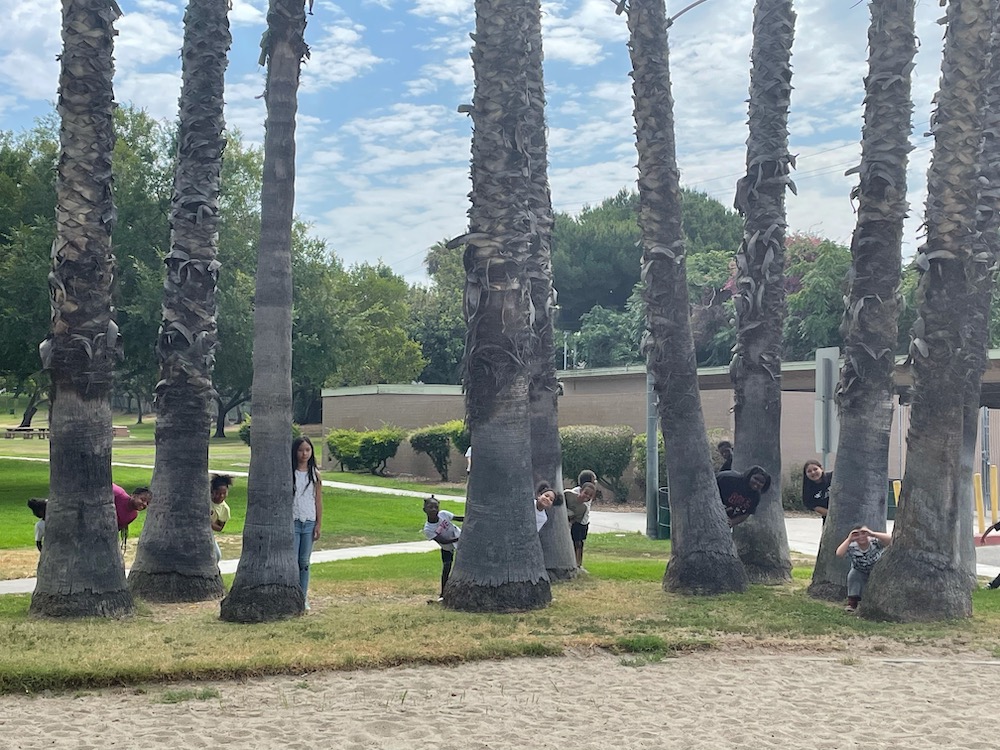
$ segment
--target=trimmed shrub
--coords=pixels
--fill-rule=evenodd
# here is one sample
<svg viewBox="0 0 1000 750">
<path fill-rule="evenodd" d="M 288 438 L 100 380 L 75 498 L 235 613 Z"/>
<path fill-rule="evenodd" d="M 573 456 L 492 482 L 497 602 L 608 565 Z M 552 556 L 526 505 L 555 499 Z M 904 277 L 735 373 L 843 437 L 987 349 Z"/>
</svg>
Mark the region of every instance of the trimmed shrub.
<svg viewBox="0 0 1000 750">
<path fill-rule="evenodd" d="M 611 489 L 619 502 L 625 502 L 628 494 L 628 486 L 622 477 L 632 458 L 632 442 L 635 434 L 631 428 L 625 425 L 606 427 L 591 425 L 576 425 L 559 429 L 562 448 L 563 476 L 576 478 L 582 469 L 591 469 L 597 474 L 598 480 Z"/>
<path fill-rule="evenodd" d="M 251 438 L 250 435 L 251 417 L 246 417 L 238 430 L 238 434 L 242 442 L 249 446 Z M 303 435 L 300 426 L 294 423 L 293 422 L 291 432 L 293 440 Z"/>
<path fill-rule="evenodd" d="M 363 468 L 360 459 L 360 445 L 362 433 L 356 430 L 342 429 L 335 429 L 328 434 L 326 440 L 327 446 L 330 456 L 339 462 L 342 471 L 354 471 Z"/>
<path fill-rule="evenodd" d="M 358 454 L 362 467 L 374 474 L 384 474 L 386 466 L 388 460 L 396 455 L 399 446 L 406 437 L 406 431 L 401 428 L 390 426 L 384 426 L 378 430 L 362 432 Z"/>
<path fill-rule="evenodd" d="M 796 464 L 788 469 L 787 478 L 782 482 L 781 489 L 781 494 L 782 506 L 784 510 L 805 511 L 802 501 L 803 469 L 804 464 Z"/>
<path fill-rule="evenodd" d="M 418 453 L 424 453 L 430 458 L 443 481 L 449 481 L 448 475 L 454 432 L 452 423 L 429 426 L 412 432 L 409 436 L 409 442 L 413 450 Z"/>
<path fill-rule="evenodd" d="M 463 420 L 451 420 L 443 425 L 450 433 L 452 442 L 458 452 L 464 455 L 471 445 L 471 436 Z"/>
</svg>

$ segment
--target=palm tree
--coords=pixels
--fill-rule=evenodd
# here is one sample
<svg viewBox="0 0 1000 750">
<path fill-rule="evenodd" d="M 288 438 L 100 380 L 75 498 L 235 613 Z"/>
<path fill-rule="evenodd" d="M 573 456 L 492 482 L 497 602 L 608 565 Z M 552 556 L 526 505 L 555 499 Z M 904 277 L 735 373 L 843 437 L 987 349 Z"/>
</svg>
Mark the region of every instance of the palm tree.
<svg viewBox="0 0 1000 750">
<path fill-rule="evenodd" d="M 224 590 L 214 556 L 211 529 L 207 521 L 208 499 L 208 454 L 213 390 L 211 377 L 218 337 L 215 296 L 218 277 L 217 245 L 219 216 L 219 193 L 223 151 L 225 146 L 223 100 L 227 54 L 231 41 L 227 13 L 229 0 L 189 0 L 185 21 L 178 155 L 171 215 L 171 249 L 166 259 L 167 275 L 164 287 L 163 318 L 156 346 L 161 375 L 157 388 L 156 456 L 152 490 L 157 501 L 150 506 L 128 583 L 133 594 L 155 601 L 195 601 L 222 597 Z"/>
<path fill-rule="evenodd" d="M 535 347 L 529 362 L 529 410 L 533 483 L 548 482 L 563 491 L 562 462 L 558 420 L 558 384 L 555 374 L 553 321 L 555 309 L 555 294 L 553 290 L 550 245 L 554 221 L 547 172 L 547 141 L 545 131 L 545 102 L 543 72 L 543 53 L 540 15 L 528 18 L 530 38 L 525 71 L 531 89 L 538 94 L 530 98 L 529 104 L 533 109 L 533 125 L 539 127 L 539 132 L 525 143 L 533 165 L 528 188 L 532 191 L 537 235 L 527 262 Z M 565 505 L 560 503 L 546 510 L 548 520 L 539 533 L 546 570 L 551 580 L 568 580 L 574 578 L 578 571 Z"/>
<path fill-rule="evenodd" d="M 908 437 L 908 456 L 892 543 L 871 575 L 858 613 L 865 617 L 905 621 L 952 619 L 971 616 L 972 580 L 961 558 L 960 516 L 969 512 L 968 497 L 962 497 L 961 459 L 966 391 L 962 379 L 970 373 L 963 351 L 977 343 L 969 338 L 970 311 L 974 306 L 975 249 L 978 191 L 978 157 L 982 150 L 982 107 L 985 78 L 983 55 L 990 42 L 992 3 L 987 0 L 954 0 L 948 6 L 946 39 L 941 79 L 932 122 L 935 144 L 929 172 L 926 211 L 927 241 L 918 251 L 915 262 L 922 272 L 918 286 L 918 316 L 913 327 L 910 355 L 913 362 L 914 396 Z"/>
<path fill-rule="evenodd" d="M 476 0 L 476 28 L 472 53 L 476 87 L 472 105 L 461 109 L 471 113 L 474 129 L 472 144 L 472 184 L 469 233 L 448 244 L 465 243 L 464 262 L 466 271 L 465 308 L 467 331 L 464 371 L 467 420 L 476 454 L 471 473 L 462 545 L 443 597 L 449 608 L 472 611 L 513 611 L 546 607 L 552 596 L 534 518 L 529 410 L 529 366 L 536 344 L 531 318 L 530 259 L 541 251 L 536 180 L 544 180 L 545 159 L 535 160 L 544 143 L 544 93 L 540 74 L 530 74 L 532 46 L 539 44 L 539 0 Z"/>
<path fill-rule="evenodd" d="M 113 110 L 113 23 L 121 14 L 113 0 L 64 0 L 62 7 L 62 49 L 57 110 L 61 117 L 57 188 L 56 229 L 49 280 L 53 327 L 40 348 L 43 367 L 49 371 L 52 383 L 50 406 L 50 490 L 45 543 L 29 612 L 48 617 L 127 616 L 135 612 L 118 547 L 111 484 L 112 419 L 110 400 L 114 363 L 122 352 L 111 301 L 116 262 L 110 246 L 115 214 L 112 193 Z"/>
<path fill-rule="evenodd" d="M 291 242 L 294 201 L 295 154 L 295 121 L 301 62 L 309 54 L 304 38 L 306 22 L 303 0 L 271 0 L 268 13 L 268 29 L 262 44 L 262 63 L 267 62 L 267 82 L 264 95 L 267 111 L 261 203 L 261 232 L 254 303 L 253 406 L 247 516 L 244 528 L 242 553 L 231 591 L 221 604 L 221 618 L 233 622 L 263 622 L 301 614 L 305 605 L 293 545 L 291 438 L 291 327 L 292 305 Z"/>
<path fill-rule="evenodd" d="M 893 409 L 894 351 L 901 300 L 896 290 L 900 282 L 903 221 L 907 214 L 906 175 L 911 127 L 911 71 L 916 50 L 913 0 L 875 0 L 870 4 L 869 71 L 865 81 L 865 106 L 859 186 L 851 193 L 857 204 L 858 219 L 851 246 L 852 258 L 851 283 L 841 328 L 845 344 L 845 361 L 837 394 L 841 428 L 831 502 L 809 591 L 814 597 L 841 600 L 846 596 L 846 579 L 849 563 L 834 552 L 856 523 L 877 530 L 884 530 L 889 441 Z"/>
<path fill-rule="evenodd" d="M 973 497 L 972 476 L 975 471 L 982 375 L 988 366 L 989 326 L 991 307 L 1000 256 L 1000 129 L 1000 56 L 1000 4 L 994 2 L 993 9 L 988 73 L 984 84 L 982 114 L 982 150 L 979 167 L 979 197 L 977 205 L 977 240 L 971 261 L 971 297 L 964 335 L 968 343 L 964 349 L 966 373 L 961 464 L 962 487 L 960 497 Z M 974 533 L 971 513 L 960 514 L 960 555 L 973 587 L 977 587 Z"/>
<path fill-rule="evenodd" d="M 645 344 L 648 366 L 654 377 L 667 467 L 671 480 L 671 511 L 672 539 L 671 556 L 664 578 L 664 589 L 683 593 L 712 594 L 746 590 L 749 581 L 735 551 L 714 476 L 698 387 L 696 360 L 690 322 L 678 171 L 676 161 L 672 97 L 670 83 L 665 0 L 632 0 L 627 4 L 639 172 L 639 224 L 642 232 L 644 292 L 648 336 Z"/>
<path fill-rule="evenodd" d="M 791 565 L 781 500 L 781 463 L 780 442 L 782 337 L 786 306 L 784 283 L 785 195 L 794 161 L 789 153 L 787 124 L 792 75 L 790 61 L 795 19 L 791 0 L 757 0 L 754 11 L 746 175 L 738 181 L 735 208 L 744 218 L 744 237 L 736 257 L 738 271 L 733 299 L 737 321 L 737 340 L 730 370 L 734 386 L 735 468 L 761 464 L 774 480 L 754 516 L 733 531 L 737 549 L 752 582 L 777 583 L 790 580 Z"/>
</svg>

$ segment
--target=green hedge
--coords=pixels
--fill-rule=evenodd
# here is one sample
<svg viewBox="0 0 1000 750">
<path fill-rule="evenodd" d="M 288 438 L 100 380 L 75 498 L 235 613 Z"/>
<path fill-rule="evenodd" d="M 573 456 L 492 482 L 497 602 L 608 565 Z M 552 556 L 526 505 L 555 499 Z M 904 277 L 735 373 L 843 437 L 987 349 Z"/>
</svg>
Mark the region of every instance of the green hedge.
<svg viewBox="0 0 1000 750">
<path fill-rule="evenodd" d="M 383 474 L 388 460 L 396 455 L 399 446 L 406 437 L 406 430 L 393 426 L 384 426 L 380 429 L 369 431 L 358 431 L 342 429 L 331 431 L 327 437 L 327 446 L 331 456 L 339 462 L 342 469 L 353 471 L 365 470 L 373 474 Z"/>
<path fill-rule="evenodd" d="M 251 438 L 250 436 L 251 422 L 251 417 L 246 417 L 239 427 L 238 434 L 243 443 L 249 446 Z M 292 423 L 292 427 L 291 431 L 293 440 L 303 435 L 301 429 L 298 424 Z"/>
<path fill-rule="evenodd" d="M 417 453 L 424 453 L 430 458 L 443 481 L 449 481 L 449 467 L 454 434 L 454 423 L 445 424 L 429 426 L 416 430 L 409 435 L 409 442 L 413 450 Z M 460 429 L 462 424 L 459 420 L 458 424 Z"/>
<path fill-rule="evenodd" d="M 578 425 L 560 428 L 562 451 L 563 477 L 575 479 L 582 470 L 589 469 L 595 472 L 599 480 L 612 490 L 619 502 L 625 502 L 629 488 L 622 478 L 632 458 L 632 442 L 635 434 L 631 428 L 625 425 L 606 427 L 591 425 Z"/>
</svg>

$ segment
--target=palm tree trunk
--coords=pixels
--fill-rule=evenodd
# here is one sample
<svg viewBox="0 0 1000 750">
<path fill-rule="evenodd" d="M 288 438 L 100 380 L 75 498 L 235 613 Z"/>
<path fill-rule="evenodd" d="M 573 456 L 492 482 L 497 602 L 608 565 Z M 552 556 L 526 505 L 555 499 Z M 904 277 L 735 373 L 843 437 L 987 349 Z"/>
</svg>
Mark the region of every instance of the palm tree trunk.
<svg viewBox="0 0 1000 750">
<path fill-rule="evenodd" d="M 871 574 L 859 612 L 864 617 L 904 621 L 953 619 L 971 616 L 971 581 L 961 561 L 960 514 L 970 512 L 967 501 L 960 499 L 965 394 L 964 379 L 969 370 L 961 352 L 974 344 L 966 338 L 972 298 L 973 249 L 977 219 L 978 161 L 982 149 L 983 55 L 989 44 L 992 3 L 987 0 L 952 0 L 947 11 L 948 28 L 936 111 L 931 121 L 936 143 L 929 173 L 926 213 L 927 243 L 919 249 L 915 262 L 922 272 L 918 287 L 918 317 L 914 324 L 910 353 L 913 362 L 914 396 L 908 439 L 908 455 L 892 544 Z"/>
<path fill-rule="evenodd" d="M 465 244 L 464 261 L 466 271 L 465 314 L 467 325 L 465 376 L 467 418 L 475 454 L 469 485 L 465 527 L 453 570 L 444 594 L 445 606 L 466 611 L 514 611 L 545 607 L 551 600 L 551 589 L 534 520 L 530 423 L 528 409 L 529 367 L 536 345 L 530 314 L 532 288 L 528 260 L 540 249 L 538 184 L 544 182 L 545 161 L 534 159 L 544 138 L 544 94 L 538 72 L 532 74 L 531 47 L 539 42 L 539 0 L 476 0 L 476 29 L 472 54 L 476 89 L 470 111 L 473 121 L 470 232 L 448 244 Z"/>
<path fill-rule="evenodd" d="M 536 347 L 529 362 L 529 406 L 533 478 L 535 484 L 546 481 L 563 493 L 562 461 L 558 419 L 558 382 L 555 375 L 553 321 L 555 309 L 550 248 L 553 219 L 547 171 L 547 150 L 542 38 L 540 15 L 529 18 L 529 46 L 525 72 L 530 92 L 529 103 L 532 120 L 530 127 L 535 135 L 525 143 L 533 166 L 529 188 L 533 195 L 536 232 L 527 269 L 530 284 L 531 308 L 534 314 L 533 331 L 536 338 Z M 539 533 L 546 570 L 551 580 L 568 580 L 576 577 L 578 570 L 565 505 L 560 502 L 546 511 L 548 520 Z"/>
<path fill-rule="evenodd" d="M 837 394 L 841 425 L 830 507 L 824 527 L 809 594 L 819 598 L 842 600 L 845 596 L 849 561 L 837 557 L 834 551 L 857 523 L 875 530 L 885 530 L 885 501 L 888 483 L 888 449 L 893 410 L 892 402 L 895 347 L 900 300 L 896 291 L 900 282 L 903 221 L 907 215 L 906 176 L 912 110 L 910 73 L 916 49 L 913 0 L 875 0 L 870 4 L 869 71 L 865 81 L 866 95 L 859 185 L 851 195 L 857 202 L 858 217 L 851 248 L 853 262 L 848 300 L 841 328 L 845 342 L 845 361 Z"/>
<path fill-rule="evenodd" d="M 265 95 L 267 114 L 261 208 L 261 240 L 259 245 L 254 317 L 253 374 L 253 428 L 251 432 L 251 461 L 249 471 L 247 516 L 244 528 L 242 553 L 233 586 L 221 606 L 221 619 L 236 622 L 267 622 L 301 614 L 304 606 L 293 542 L 291 438 L 291 320 L 292 306 L 291 237 L 294 203 L 295 151 L 295 120 L 301 64 L 308 51 L 304 38 L 306 22 L 303 0 L 272 0 L 268 14 L 268 30 L 264 52 L 268 65 Z"/>
<path fill-rule="evenodd" d="M 118 546 L 111 484 L 112 419 L 110 401 L 114 363 L 121 354 L 120 336 L 111 311 L 115 262 L 110 243 L 115 217 L 112 190 L 111 160 L 114 144 L 113 115 L 113 23 L 121 13 L 112 0 L 63 0 L 63 35 L 58 110 L 61 117 L 56 216 L 57 232 L 52 251 L 52 269 L 49 279 L 52 307 L 52 330 L 40 348 L 44 368 L 50 371 L 52 382 L 50 413 L 50 483 L 45 540 L 29 612 L 44 617 L 120 617 L 134 614 L 133 599 L 126 586 L 123 562 Z"/>
<path fill-rule="evenodd" d="M 208 453 L 213 364 L 218 340 L 215 297 L 218 278 L 217 246 L 222 155 L 225 145 L 223 103 L 224 81 L 229 45 L 228 0 L 189 0 L 185 22 L 178 158 L 171 214 L 171 250 L 165 259 L 167 274 L 164 286 L 163 317 L 157 343 L 161 379 L 157 386 L 156 456 L 152 488 L 156 502 L 150 506 L 128 582 L 132 593 L 148 600 L 174 602 L 222 598 L 224 590 L 214 554 L 209 516 Z"/>
<path fill-rule="evenodd" d="M 971 578 L 971 585 L 976 588 L 976 559 L 971 507 L 972 490 L 972 475 L 977 469 L 975 448 L 978 435 L 982 377 L 988 366 L 989 325 L 992 300 L 996 285 L 997 265 L 1000 260 L 1000 3 L 994 0 L 990 49 L 990 63 L 984 87 L 982 114 L 982 151 L 980 159 L 977 229 L 978 235 L 971 263 L 971 297 L 965 335 L 967 343 L 963 350 L 966 369 L 963 440 L 961 471 L 963 482 L 957 502 L 961 512 L 963 504 L 967 512 L 959 514 L 960 530 L 959 534 L 960 554 L 964 568 Z"/>
<path fill-rule="evenodd" d="M 642 231 L 644 296 L 649 337 L 646 343 L 647 365 L 653 374 L 671 489 L 672 548 L 663 586 L 668 591 L 705 595 L 747 590 L 748 579 L 735 551 L 714 476 L 698 387 L 696 359 L 690 323 L 678 170 L 676 163 L 673 110 L 670 82 L 666 14 L 664 0 L 632 0 L 628 7 L 639 174 L 639 225 Z"/>
<path fill-rule="evenodd" d="M 735 469 L 761 465 L 772 475 L 770 490 L 762 498 L 756 513 L 745 523 L 734 529 L 735 546 L 752 582 L 773 584 L 791 580 L 791 565 L 781 500 L 782 467 L 780 450 L 782 337 L 786 306 L 784 283 L 785 191 L 794 161 L 788 152 L 787 121 L 791 90 L 791 54 L 795 18 L 791 0 L 757 0 L 754 12 L 746 175 L 738 182 L 735 207 L 744 217 L 744 238 L 736 257 L 738 272 L 734 302 L 737 320 L 737 342 L 731 367 L 735 404 Z"/>
</svg>

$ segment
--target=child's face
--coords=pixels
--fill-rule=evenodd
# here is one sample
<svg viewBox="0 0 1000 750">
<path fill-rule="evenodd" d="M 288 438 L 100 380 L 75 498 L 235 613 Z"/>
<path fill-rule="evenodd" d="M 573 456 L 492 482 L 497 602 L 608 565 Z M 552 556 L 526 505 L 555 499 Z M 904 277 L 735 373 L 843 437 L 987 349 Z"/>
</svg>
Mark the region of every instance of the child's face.
<svg viewBox="0 0 1000 750">
<path fill-rule="evenodd" d="M 211 499 L 214 504 L 221 504 L 227 499 L 229 488 L 227 485 L 221 485 L 212 491 Z"/>
<path fill-rule="evenodd" d="M 423 509 L 429 520 L 437 518 L 439 510 L 439 504 L 434 501 L 425 501 L 424 504 Z"/>
<path fill-rule="evenodd" d="M 806 475 L 808 479 L 814 482 L 818 481 L 821 477 L 823 473 L 822 467 L 816 464 L 812 464 L 807 467 L 806 471 Z"/>
</svg>

